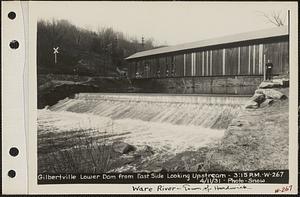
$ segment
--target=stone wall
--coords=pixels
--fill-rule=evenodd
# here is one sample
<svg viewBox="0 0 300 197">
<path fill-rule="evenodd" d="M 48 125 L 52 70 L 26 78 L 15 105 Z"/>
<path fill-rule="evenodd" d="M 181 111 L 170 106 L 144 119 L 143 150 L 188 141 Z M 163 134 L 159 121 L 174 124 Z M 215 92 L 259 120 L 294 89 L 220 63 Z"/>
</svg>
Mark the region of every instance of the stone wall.
<svg viewBox="0 0 300 197">
<path fill-rule="evenodd" d="M 138 92 L 149 93 L 153 92 L 166 93 L 171 93 L 194 94 L 225 94 L 248 95 L 252 95 L 256 89 L 259 84 L 263 81 L 263 76 L 216 76 L 212 77 L 186 77 L 168 78 L 164 78 L 136 79 L 132 79 L 133 86 L 138 88 L 141 90 Z"/>
</svg>

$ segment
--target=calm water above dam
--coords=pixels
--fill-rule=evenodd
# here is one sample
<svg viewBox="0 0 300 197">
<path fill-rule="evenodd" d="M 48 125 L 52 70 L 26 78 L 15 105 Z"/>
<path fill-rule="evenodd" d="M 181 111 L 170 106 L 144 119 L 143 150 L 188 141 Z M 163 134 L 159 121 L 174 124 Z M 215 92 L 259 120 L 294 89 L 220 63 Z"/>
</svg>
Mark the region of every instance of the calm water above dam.
<svg viewBox="0 0 300 197">
<path fill-rule="evenodd" d="M 163 92 L 167 94 L 204 94 L 207 96 L 218 94 L 220 94 L 226 96 L 234 95 L 239 96 L 248 96 L 253 95 L 253 94 L 257 88 L 257 84 L 252 86 L 234 86 L 228 87 L 212 86 L 208 88 L 206 87 L 200 86 L 194 87 L 196 88 L 191 87 L 187 88 L 163 88 L 165 89 L 159 88 L 152 88 L 154 87 L 148 88 L 142 88 L 139 90 L 137 90 L 137 92 L 142 93 L 159 93 Z"/>
</svg>

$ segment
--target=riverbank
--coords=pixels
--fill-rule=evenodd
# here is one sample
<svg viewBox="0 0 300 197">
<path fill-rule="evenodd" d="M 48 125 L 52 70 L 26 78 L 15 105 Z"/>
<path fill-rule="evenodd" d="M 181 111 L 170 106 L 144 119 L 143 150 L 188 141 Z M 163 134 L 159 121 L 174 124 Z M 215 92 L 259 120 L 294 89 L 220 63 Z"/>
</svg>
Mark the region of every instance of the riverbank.
<svg viewBox="0 0 300 197">
<path fill-rule="evenodd" d="M 135 91 L 130 82 L 127 78 L 121 77 L 96 77 L 72 75 L 64 75 L 52 74 L 44 75 L 40 74 L 38 77 L 38 82 L 37 86 L 38 94 L 38 109 L 42 109 L 46 106 L 51 106 L 55 104 L 60 100 L 64 99 L 67 97 L 72 97 L 75 93 L 92 92 L 128 92 Z"/>
<path fill-rule="evenodd" d="M 226 131 L 224 136 L 219 145 L 209 150 L 206 157 L 202 171 L 236 171 L 278 169 L 288 169 L 289 131 L 289 102 L 288 98 L 283 100 L 277 100 L 270 105 L 255 109 L 244 109 L 239 114 L 231 123 Z M 276 90 L 287 96 L 289 95 L 289 88 L 276 88 L 273 90 Z"/>
</svg>

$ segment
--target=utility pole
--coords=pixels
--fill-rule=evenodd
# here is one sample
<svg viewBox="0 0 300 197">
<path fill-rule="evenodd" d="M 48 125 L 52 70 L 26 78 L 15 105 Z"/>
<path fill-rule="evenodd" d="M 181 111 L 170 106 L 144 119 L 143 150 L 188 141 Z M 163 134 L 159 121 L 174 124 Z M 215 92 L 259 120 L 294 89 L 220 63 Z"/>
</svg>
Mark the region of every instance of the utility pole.
<svg viewBox="0 0 300 197">
<path fill-rule="evenodd" d="M 107 61 L 108 57 L 108 47 L 106 44 L 104 51 L 104 63 L 103 76 L 106 76 L 106 70 L 108 59 Z"/>
<path fill-rule="evenodd" d="M 142 50 L 144 50 L 144 37 L 142 35 Z"/>
<path fill-rule="evenodd" d="M 118 37 L 116 37 L 115 40 L 115 48 L 116 48 L 120 47 L 117 45 L 119 45 L 118 41 Z"/>
</svg>

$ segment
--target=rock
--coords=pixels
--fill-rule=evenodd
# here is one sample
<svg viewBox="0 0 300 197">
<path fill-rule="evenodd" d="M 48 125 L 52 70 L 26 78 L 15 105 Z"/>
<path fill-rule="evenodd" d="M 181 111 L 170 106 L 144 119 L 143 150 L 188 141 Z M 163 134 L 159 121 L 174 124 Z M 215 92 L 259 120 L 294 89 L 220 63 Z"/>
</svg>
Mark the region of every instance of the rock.
<svg viewBox="0 0 300 197">
<path fill-rule="evenodd" d="M 132 151 L 134 151 L 137 149 L 134 146 L 124 142 L 115 142 L 112 144 L 113 148 L 114 151 L 122 154 L 126 154 Z"/>
<path fill-rule="evenodd" d="M 125 156 L 121 158 L 120 158 L 124 166 L 125 165 L 129 164 L 133 162 L 134 162 L 136 158 L 133 156 L 127 155 Z"/>
<path fill-rule="evenodd" d="M 283 85 L 283 83 L 282 79 L 273 79 L 272 82 L 273 83 L 281 85 Z"/>
<path fill-rule="evenodd" d="M 190 167 L 189 171 L 193 172 L 197 172 L 202 170 L 204 166 L 204 160 L 203 162 L 197 163 L 193 165 Z"/>
<path fill-rule="evenodd" d="M 130 164 L 136 161 L 137 159 L 132 155 L 127 155 L 125 154 L 121 156 L 116 159 L 112 160 L 112 164 L 113 163 L 118 166 L 122 166 Z"/>
<path fill-rule="evenodd" d="M 275 83 L 267 81 L 263 81 L 259 86 L 259 88 L 263 89 L 268 88 L 275 88 L 280 87 L 280 84 L 279 83 Z"/>
<path fill-rule="evenodd" d="M 161 172 L 168 172 L 168 170 L 164 167 L 162 167 L 160 171 Z"/>
<path fill-rule="evenodd" d="M 286 79 L 282 78 L 280 79 L 273 79 L 272 81 L 273 83 L 278 84 L 282 87 L 285 88 L 285 87 L 289 87 L 289 79 Z"/>
<path fill-rule="evenodd" d="M 245 108 L 250 109 L 257 109 L 259 106 L 260 105 L 256 102 L 252 100 L 251 100 L 247 102 L 245 106 Z"/>
<path fill-rule="evenodd" d="M 165 167 L 161 166 L 158 166 L 150 171 L 155 172 L 168 172 L 168 171 Z"/>
<path fill-rule="evenodd" d="M 144 153 L 154 154 L 153 148 L 151 146 L 145 145 L 140 151 Z"/>
<path fill-rule="evenodd" d="M 134 156 L 145 157 L 150 156 L 154 154 L 153 148 L 150 146 L 146 145 L 141 148 L 138 148 L 134 154 L 136 155 Z"/>
<path fill-rule="evenodd" d="M 175 166 L 173 170 L 172 168 L 172 171 L 181 172 L 182 172 L 186 171 L 185 167 L 181 165 L 179 166 Z"/>
<path fill-rule="evenodd" d="M 265 107 L 270 105 L 275 101 L 272 99 L 267 99 L 262 103 L 261 102 L 260 107 Z"/>
<path fill-rule="evenodd" d="M 283 79 L 283 85 L 282 85 L 285 89 L 285 87 L 289 87 L 289 80 L 287 79 L 288 80 Z"/>
<path fill-rule="evenodd" d="M 243 126 L 243 123 L 241 121 L 237 120 L 238 121 L 233 120 L 230 124 L 229 126 L 233 126 L 234 128 L 234 126 L 239 127 Z"/>
<path fill-rule="evenodd" d="M 259 86 L 259 88 L 263 89 L 268 88 L 277 88 L 281 87 L 282 88 L 289 87 L 289 79 L 287 78 L 276 78 L 278 79 L 274 79 L 271 81 L 263 81 Z"/>
<path fill-rule="evenodd" d="M 266 98 L 266 99 L 270 99 L 279 100 L 286 99 L 287 97 L 287 96 L 280 92 L 276 90 L 272 89 L 259 89 L 255 91 L 255 94 L 264 94 Z"/>
<path fill-rule="evenodd" d="M 249 99 L 253 101 L 254 101 L 259 104 L 263 102 L 265 99 L 265 95 L 262 93 L 258 93 L 254 92 L 256 93 Z"/>
</svg>

